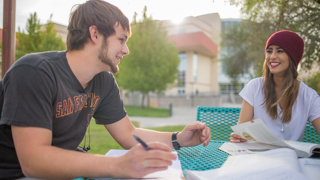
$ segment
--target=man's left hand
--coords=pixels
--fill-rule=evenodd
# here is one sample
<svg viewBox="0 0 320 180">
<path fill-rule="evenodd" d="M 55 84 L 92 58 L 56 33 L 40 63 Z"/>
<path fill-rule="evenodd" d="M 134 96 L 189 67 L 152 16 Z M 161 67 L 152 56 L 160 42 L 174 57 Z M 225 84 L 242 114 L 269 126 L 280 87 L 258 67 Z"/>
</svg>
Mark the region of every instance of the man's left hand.
<svg viewBox="0 0 320 180">
<path fill-rule="evenodd" d="M 208 145 L 210 141 L 211 137 L 211 131 L 209 127 L 204 123 L 202 123 L 198 121 L 195 122 L 186 126 L 183 130 L 183 131 L 177 134 L 177 140 L 180 146 L 183 147 L 195 146 L 201 144 L 202 142 L 204 147 Z"/>
</svg>

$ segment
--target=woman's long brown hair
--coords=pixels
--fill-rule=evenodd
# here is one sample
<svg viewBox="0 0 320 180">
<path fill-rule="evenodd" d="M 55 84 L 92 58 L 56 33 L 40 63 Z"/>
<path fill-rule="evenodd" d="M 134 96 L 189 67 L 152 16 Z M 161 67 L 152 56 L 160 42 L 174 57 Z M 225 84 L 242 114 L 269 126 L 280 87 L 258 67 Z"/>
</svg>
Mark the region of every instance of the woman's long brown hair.
<svg viewBox="0 0 320 180">
<path fill-rule="evenodd" d="M 276 119 L 278 117 L 277 108 L 277 104 L 281 101 L 283 100 L 285 105 L 280 113 L 282 113 L 282 117 L 281 119 L 282 123 L 289 123 L 291 120 L 292 112 L 292 108 L 295 101 L 298 95 L 299 89 L 299 82 L 297 79 L 298 74 L 295 66 L 292 60 L 290 58 L 289 60 L 289 66 L 285 73 L 285 77 L 281 87 L 280 93 L 280 97 L 281 98 L 277 99 L 275 87 L 275 83 L 273 78 L 273 74 L 270 71 L 268 67 L 267 60 L 265 60 L 263 68 L 264 86 L 263 84 L 264 98 L 264 102 L 262 103 L 266 108 L 267 113 L 271 116 L 272 119 Z"/>
</svg>

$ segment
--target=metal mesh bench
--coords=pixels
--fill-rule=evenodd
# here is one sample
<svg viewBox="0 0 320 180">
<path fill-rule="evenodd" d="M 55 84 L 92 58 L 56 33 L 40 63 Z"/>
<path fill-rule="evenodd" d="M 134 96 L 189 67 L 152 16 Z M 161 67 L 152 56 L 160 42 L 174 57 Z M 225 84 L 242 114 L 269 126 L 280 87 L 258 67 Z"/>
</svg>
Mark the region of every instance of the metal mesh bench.
<svg viewBox="0 0 320 180">
<path fill-rule="evenodd" d="M 211 107 L 199 106 L 197 112 L 197 120 L 206 123 L 211 129 L 212 136 L 211 139 L 212 139 L 208 146 L 204 148 L 202 145 L 197 146 L 193 147 L 183 148 L 177 151 L 182 165 L 183 170 L 203 170 L 219 168 L 225 161 L 229 154 L 223 152 L 217 149 L 226 141 L 229 141 L 230 134 L 232 133 L 232 129 L 229 127 L 237 124 L 241 108 L 227 107 Z M 319 136 L 316 131 L 312 124 L 308 122 L 305 129 L 303 141 L 306 142 L 319 143 Z"/>
<path fill-rule="evenodd" d="M 232 133 L 232 129 L 229 127 L 237 124 L 241 108 L 227 107 L 208 107 L 200 106 L 198 107 L 197 116 L 197 121 L 200 121 L 205 123 L 211 128 L 212 134 L 212 140 L 229 141 L 230 134 Z M 304 134 L 303 142 L 305 142 L 320 143 L 319 136 L 316 131 L 312 124 L 309 122 L 307 122 Z"/>
</svg>

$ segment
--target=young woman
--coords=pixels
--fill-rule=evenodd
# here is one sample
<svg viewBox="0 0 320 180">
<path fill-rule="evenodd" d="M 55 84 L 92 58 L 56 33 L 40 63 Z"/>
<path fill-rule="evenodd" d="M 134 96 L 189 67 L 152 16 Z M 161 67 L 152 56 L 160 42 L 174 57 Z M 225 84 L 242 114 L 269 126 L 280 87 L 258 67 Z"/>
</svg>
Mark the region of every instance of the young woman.
<svg viewBox="0 0 320 180">
<path fill-rule="evenodd" d="M 299 141 L 303 139 L 304 132 L 307 121 L 311 122 L 320 135 L 320 96 L 312 89 L 302 82 L 297 79 L 297 67 L 302 58 L 304 46 L 303 39 L 294 32 L 286 30 L 282 30 L 271 35 L 268 40 L 265 47 L 265 60 L 263 68 L 263 77 L 253 79 L 248 83 L 240 93 L 243 101 L 238 124 L 259 118 L 263 121 L 270 130 L 281 139 Z M 244 142 L 245 140 L 235 133 L 231 133 L 230 142 Z"/>
</svg>

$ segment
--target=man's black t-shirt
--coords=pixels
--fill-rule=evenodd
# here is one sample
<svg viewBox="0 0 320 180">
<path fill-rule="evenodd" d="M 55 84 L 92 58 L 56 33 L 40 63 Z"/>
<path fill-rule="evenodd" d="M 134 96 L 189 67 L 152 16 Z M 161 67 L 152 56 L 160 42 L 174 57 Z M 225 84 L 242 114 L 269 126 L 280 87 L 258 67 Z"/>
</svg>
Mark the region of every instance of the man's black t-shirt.
<svg viewBox="0 0 320 180">
<path fill-rule="evenodd" d="M 23 177 L 21 169 L 16 153 L 13 142 L 11 130 L 11 125 L 26 127 L 39 127 L 48 129 L 52 131 L 52 146 L 58 147 L 71 150 L 75 150 L 82 140 L 85 134 L 88 124 L 93 116 L 98 124 L 109 124 L 120 120 L 126 116 L 119 93 L 119 89 L 112 74 L 108 72 L 102 72 L 98 74 L 90 81 L 85 89 L 81 85 L 69 67 L 66 57 L 66 52 L 46 52 L 44 53 L 31 54 L 23 57 L 10 67 L 2 81 L 2 90 L 0 96 L 0 109 L 2 105 L 2 110 L 0 122 L 0 178 L 10 178 Z"/>
</svg>

